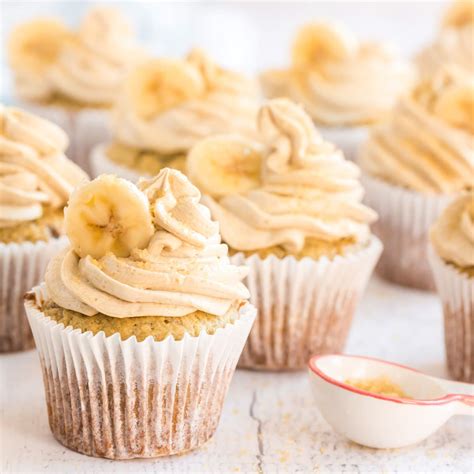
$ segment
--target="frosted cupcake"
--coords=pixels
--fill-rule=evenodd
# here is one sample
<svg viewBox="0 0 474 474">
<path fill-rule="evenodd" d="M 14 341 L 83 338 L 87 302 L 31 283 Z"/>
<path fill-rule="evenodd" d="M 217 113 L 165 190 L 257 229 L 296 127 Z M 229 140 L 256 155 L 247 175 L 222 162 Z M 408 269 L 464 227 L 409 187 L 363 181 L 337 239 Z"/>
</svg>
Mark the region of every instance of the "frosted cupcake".
<svg viewBox="0 0 474 474">
<path fill-rule="evenodd" d="M 385 45 L 374 42 L 360 42 L 348 31 L 338 26 L 322 23 L 309 23 L 298 31 L 292 47 L 292 64 L 288 69 L 267 71 L 260 76 L 264 93 L 269 97 L 286 96 L 303 105 L 314 121 L 325 138 L 339 146 L 351 160 L 359 144 L 367 134 L 367 126 L 377 122 L 386 116 L 397 98 L 410 85 L 412 78 L 412 69 Z"/>
<path fill-rule="evenodd" d="M 453 195 L 473 185 L 474 146 L 474 83 L 472 79 L 453 69 L 443 69 L 430 80 L 421 81 L 409 94 L 400 100 L 386 123 L 375 128 L 361 150 L 360 164 L 364 172 L 363 183 L 367 193 L 367 203 L 377 211 L 379 219 L 373 228 L 384 244 L 384 250 L 378 268 L 383 276 L 396 283 L 422 289 L 435 289 L 426 254 L 429 228 Z"/>
<path fill-rule="evenodd" d="M 56 439 L 70 449 L 89 455 L 114 459 L 161 456 L 181 453 L 199 447 L 213 435 L 219 421 L 222 405 L 239 357 L 255 317 L 255 310 L 247 303 L 248 291 L 241 281 L 247 274 L 247 268 L 232 265 L 227 255 L 227 246 L 221 244 L 218 225 L 211 220 L 209 210 L 199 203 L 200 193 L 179 171 L 164 169 L 157 177 L 134 184 L 111 175 L 103 175 L 73 192 L 65 212 L 66 231 L 72 245 L 57 255 L 48 266 L 44 285 L 35 288 L 26 298 L 26 308 L 37 346 L 43 370 L 50 427 Z"/>
<path fill-rule="evenodd" d="M 113 143 L 100 145 L 94 151 L 92 159 L 95 173 L 111 172 L 135 181 L 141 176 L 154 175 L 164 167 L 184 170 L 186 153 L 196 142 L 210 135 L 232 131 L 248 136 L 255 135 L 254 125 L 258 106 L 258 88 L 254 82 L 232 71 L 223 69 L 198 50 L 194 50 L 184 59 L 156 59 L 145 62 L 131 72 L 125 80 L 124 88 L 113 115 L 112 129 Z"/>
<path fill-rule="evenodd" d="M 34 20 L 18 26 L 11 34 L 8 44 L 9 61 L 14 75 L 16 94 L 26 108 L 55 122 L 66 131 L 71 140 L 71 146 L 67 153 L 83 167 L 87 169 L 88 153 L 94 144 L 107 138 L 106 111 L 116 99 L 120 85 L 126 72 L 143 54 L 136 45 L 129 25 L 125 18 L 116 10 L 108 7 L 97 7 L 90 10 L 83 19 L 77 31 L 71 31 L 57 19 L 49 18 Z"/>
<path fill-rule="evenodd" d="M 274 99 L 261 108 L 258 117 L 258 131 L 265 148 L 253 148 L 245 141 L 240 145 L 229 141 L 227 150 L 220 146 L 225 137 L 211 138 L 193 148 L 189 157 L 189 164 L 201 160 L 201 176 L 206 176 L 208 189 L 220 188 L 226 175 L 231 192 L 220 196 L 204 196 L 203 201 L 211 210 L 212 215 L 220 224 L 223 241 L 228 243 L 233 263 L 247 265 L 251 269 L 246 282 L 251 294 L 251 301 L 258 307 L 258 317 L 240 361 L 242 367 L 279 370 L 304 368 L 311 354 L 343 351 L 354 311 L 381 251 L 381 244 L 370 232 L 369 225 L 377 216 L 372 210 L 361 204 L 362 189 L 358 181 L 359 171 L 355 164 L 346 160 L 337 148 L 320 137 L 309 116 L 297 105 L 286 99 Z M 260 180 L 253 181 L 253 175 L 242 181 L 241 163 L 246 155 L 251 163 L 255 163 L 254 154 L 262 153 Z M 209 154 L 223 149 L 222 161 L 214 154 L 213 168 L 209 167 Z M 231 167 L 228 156 L 235 156 L 239 166 Z M 234 188 L 237 178 L 241 191 Z M 215 182 L 215 175 L 221 178 Z"/>
<path fill-rule="evenodd" d="M 474 74 L 474 2 L 471 0 L 458 0 L 453 3 L 444 16 L 440 30 L 434 42 L 421 51 L 416 58 L 416 62 L 420 72 L 423 77 L 430 77 L 441 67 L 450 64 L 460 68 L 469 74 Z"/>
<path fill-rule="evenodd" d="M 80 168 L 65 157 L 64 152 L 68 142 L 67 136 L 60 128 L 53 124 L 19 109 L 0 105 L 0 279 L 1 283 L 0 306 L 0 352 L 24 350 L 34 346 L 33 339 L 24 314 L 23 301 L 23 294 L 41 281 L 46 266 L 51 256 L 68 243 L 63 235 L 63 208 L 74 186 L 88 177 Z"/>
<path fill-rule="evenodd" d="M 430 255 L 430 261 L 436 284 L 437 290 L 442 300 L 445 326 L 445 336 L 448 367 L 452 376 L 459 380 L 474 383 L 474 209 L 474 194 L 472 191 L 459 197 L 448 206 L 431 228 L 430 237 L 431 242 Z"/>
</svg>

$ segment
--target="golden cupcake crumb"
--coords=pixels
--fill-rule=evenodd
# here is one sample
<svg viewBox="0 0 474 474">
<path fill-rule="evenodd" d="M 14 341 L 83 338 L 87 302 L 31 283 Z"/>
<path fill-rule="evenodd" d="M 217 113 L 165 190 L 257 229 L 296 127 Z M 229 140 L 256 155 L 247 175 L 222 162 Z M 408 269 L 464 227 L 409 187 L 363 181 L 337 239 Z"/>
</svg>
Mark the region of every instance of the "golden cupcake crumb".
<svg viewBox="0 0 474 474">
<path fill-rule="evenodd" d="M 411 399 L 400 387 L 391 381 L 388 377 L 384 376 L 379 376 L 381 377 L 362 379 L 346 379 L 344 383 L 352 386 L 359 389 L 373 393 L 391 397 Z"/>
</svg>

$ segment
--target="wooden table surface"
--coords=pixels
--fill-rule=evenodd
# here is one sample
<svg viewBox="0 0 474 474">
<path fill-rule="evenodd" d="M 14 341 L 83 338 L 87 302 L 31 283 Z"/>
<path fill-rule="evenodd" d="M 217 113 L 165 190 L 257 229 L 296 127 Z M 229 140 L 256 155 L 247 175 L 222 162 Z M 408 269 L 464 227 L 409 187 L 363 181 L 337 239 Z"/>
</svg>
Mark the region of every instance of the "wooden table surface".
<svg viewBox="0 0 474 474">
<path fill-rule="evenodd" d="M 171 473 L 202 472 L 279 472 L 283 473 L 308 472 L 474 472 L 474 428 L 472 418 L 456 416 L 434 435 L 418 446 L 393 450 L 376 450 L 360 447 L 333 432 L 314 407 L 306 373 L 262 373 L 247 371 L 237 371 L 228 395 L 219 427 L 215 436 L 203 449 L 184 456 L 154 460 L 114 461 L 92 458 L 72 452 L 58 444 L 51 435 L 48 427 L 40 368 L 35 350 L 24 353 L 0 356 L 0 472 L 6 473 L 46 472 L 50 473 L 167 472 Z M 374 278 L 356 316 L 346 352 L 375 356 L 410 365 L 437 376 L 446 376 L 440 301 L 432 294 L 403 289 Z"/>
</svg>

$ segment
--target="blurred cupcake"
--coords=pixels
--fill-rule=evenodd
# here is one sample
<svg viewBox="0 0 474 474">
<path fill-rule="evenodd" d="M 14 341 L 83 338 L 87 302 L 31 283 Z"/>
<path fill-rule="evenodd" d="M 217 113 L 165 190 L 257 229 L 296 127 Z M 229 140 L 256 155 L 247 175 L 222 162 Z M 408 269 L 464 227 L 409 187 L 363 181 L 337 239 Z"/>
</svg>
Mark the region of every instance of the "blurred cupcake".
<svg viewBox="0 0 474 474">
<path fill-rule="evenodd" d="M 113 143 L 100 145 L 94 150 L 92 160 L 95 173 L 111 172 L 134 181 L 140 176 L 154 175 L 166 166 L 184 171 L 186 152 L 199 140 L 210 135 L 232 131 L 248 136 L 255 135 L 254 125 L 258 106 L 258 88 L 254 82 L 234 72 L 223 69 L 198 50 L 193 50 L 184 60 L 164 59 L 155 59 L 143 63 L 129 74 L 124 85 L 124 89 L 113 115 L 112 129 L 113 133 Z"/>
<path fill-rule="evenodd" d="M 462 69 L 469 74 L 474 74 L 474 1 L 458 0 L 453 3 L 444 16 L 440 30 L 434 42 L 421 51 L 416 58 L 416 62 L 419 70 L 422 77 L 431 77 L 440 67 L 451 64 Z"/>
<path fill-rule="evenodd" d="M 251 269 L 246 282 L 251 294 L 251 301 L 258 307 L 258 317 L 240 361 L 242 367 L 279 370 L 304 368 L 310 356 L 315 353 L 336 352 L 343 350 L 354 312 L 381 251 L 381 243 L 370 234 L 369 225 L 377 216 L 373 211 L 361 204 L 363 192 L 358 180 L 359 170 L 355 164 L 344 159 L 340 151 L 320 137 L 308 115 L 297 105 L 286 99 L 274 99 L 261 108 L 258 117 L 258 129 L 264 147 L 254 147 L 244 139 L 240 145 L 235 137 L 229 139 L 227 148 L 223 147 L 224 137 L 209 138 L 190 152 L 188 165 L 195 166 L 201 162 L 200 184 L 215 197 L 206 194 L 202 200 L 211 210 L 212 215 L 220 224 L 223 241 L 229 245 L 233 263 L 247 265 Z M 261 154 L 261 172 L 258 180 L 254 178 L 253 165 L 243 166 L 243 162 L 256 163 L 255 154 Z M 243 168 L 252 170 L 247 179 L 243 178 Z M 226 179 L 229 193 L 223 193 Z M 220 190 L 219 197 L 213 190 Z M 195 179 L 191 168 L 190 177 Z"/>
<path fill-rule="evenodd" d="M 63 208 L 74 186 L 87 178 L 84 172 L 64 156 L 64 151 L 67 146 L 68 140 L 64 132 L 57 126 L 22 110 L 0 105 L 0 279 L 1 283 L 0 306 L 0 352 L 17 351 L 34 347 L 33 339 L 24 313 L 23 302 L 23 294 L 41 281 L 46 266 L 49 260 L 58 250 L 66 245 L 67 239 L 62 236 Z"/>
<path fill-rule="evenodd" d="M 292 64 L 289 69 L 267 71 L 260 76 L 264 93 L 269 97 L 286 96 L 303 105 L 318 127 L 324 138 L 340 147 L 348 158 L 353 159 L 357 146 L 366 136 L 368 126 L 381 120 L 391 108 L 400 93 L 407 89 L 412 80 L 412 71 L 408 64 L 401 60 L 388 46 L 374 42 L 360 42 L 348 31 L 338 26 L 322 23 L 309 23 L 299 30 L 292 47 Z"/>
<path fill-rule="evenodd" d="M 213 435 L 219 421 L 222 405 L 239 357 L 255 317 L 255 309 L 247 303 L 248 291 L 241 281 L 249 270 L 229 263 L 227 246 L 221 244 L 218 225 L 211 220 L 209 210 L 199 203 L 200 193 L 178 170 L 164 169 L 157 177 L 134 184 L 111 175 L 104 175 L 74 191 L 65 211 L 66 229 L 71 245 L 52 260 L 46 272 L 45 283 L 26 296 L 26 308 L 38 349 L 43 370 L 50 427 L 57 440 L 71 449 L 92 456 L 120 459 L 178 454 L 199 447 Z"/>
<path fill-rule="evenodd" d="M 430 80 L 421 81 L 408 95 L 399 101 L 387 122 L 373 129 L 369 139 L 363 146 L 360 153 L 360 164 L 364 172 L 363 183 L 367 193 L 367 202 L 380 216 L 373 230 L 384 242 L 384 250 L 378 269 L 383 276 L 396 283 L 422 289 L 435 289 L 426 254 L 429 228 L 453 195 L 473 185 L 474 143 L 474 83 L 472 79 L 454 69 L 443 69 Z"/>
<path fill-rule="evenodd" d="M 106 112 L 112 105 L 117 97 L 119 87 L 127 70 L 144 55 L 135 43 L 131 29 L 125 18 L 115 9 L 107 7 L 97 7 L 90 10 L 82 21 L 77 31 L 71 31 L 57 19 L 37 19 L 18 26 L 11 34 L 8 45 L 9 61 L 14 74 L 16 93 L 25 108 L 56 123 L 65 129 L 71 140 L 71 146 L 67 153 L 84 168 L 88 168 L 88 153 L 93 145 L 107 138 Z"/>
<path fill-rule="evenodd" d="M 442 300 L 445 325 L 445 337 L 448 367 L 452 376 L 459 380 L 474 383 L 474 191 L 459 197 L 448 206 L 431 228 L 430 237 L 432 246 L 430 250 L 430 261 L 436 284 L 437 290 Z"/>
</svg>

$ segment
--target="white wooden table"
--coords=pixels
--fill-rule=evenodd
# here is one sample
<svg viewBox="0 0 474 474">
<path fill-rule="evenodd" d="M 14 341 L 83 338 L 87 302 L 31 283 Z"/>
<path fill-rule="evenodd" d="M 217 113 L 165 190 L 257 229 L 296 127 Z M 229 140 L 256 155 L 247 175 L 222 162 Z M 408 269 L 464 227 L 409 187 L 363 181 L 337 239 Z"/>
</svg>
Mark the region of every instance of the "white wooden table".
<svg viewBox="0 0 474 474">
<path fill-rule="evenodd" d="M 188 472 L 290 472 L 474 472 L 474 427 L 470 417 L 453 417 L 440 431 L 418 446 L 394 450 L 376 450 L 360 447 L 335 434 L 314 408 L 306 373 L 286 373 L 280 374 L 239 371 L 235 374 L 216 435 L 202 450 L 183 456 L 155 460 L 115 461 L 95 459 L 69 451 L 54 440 L 48 427 L 39 362 L 34 350 L 26 353 L 0 356 L 1 407 L 0 426 L 0 473 L 46 472 L 50 473 L 161 472 L 183 473 Z M 441 309 L 438 299 L 434 295 L 400 288 L 374 278 L 356 317 L 347 347 L 347 353 L 371 355 L 410 365 L 434 375 L 445 376 L 445 367 Z"/>
</svg>

